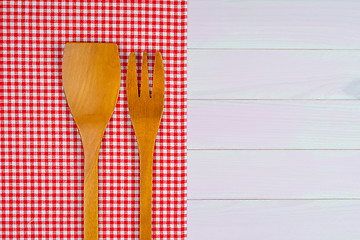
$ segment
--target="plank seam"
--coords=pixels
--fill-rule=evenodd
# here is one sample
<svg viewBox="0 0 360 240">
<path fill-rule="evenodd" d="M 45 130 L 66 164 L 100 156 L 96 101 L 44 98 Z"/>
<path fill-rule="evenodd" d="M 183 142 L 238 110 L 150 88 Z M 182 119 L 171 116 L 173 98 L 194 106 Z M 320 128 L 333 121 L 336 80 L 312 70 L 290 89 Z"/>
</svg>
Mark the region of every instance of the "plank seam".
<svg viewBox="0 0 360 240">
<path fill-rule="evenodd" d="M 297 150 L 304 151 L 326 151 L 330 150 L 341 151 L 359 151 L 360 149 L 240 149 L 242 148 L 237 149 L 231 148 L 233 149 L 220 149 L 222 148 L 216 149 L 218 148 L 206 149 L 189 148 L 186 150 L 191 151 L 210 151 L 208 150 L 215 151 L 253 151 L 268 151 L 268 150 L 272 151 L 276 150 L 277 151 L 285 151 L 283 150 L 290 151 L 299 151 Z"/>
<path fill-rule="evenodd" d="M 188 101 L 359 101 L 360 99 L 240 99 L 242 98 L 236 99 L 196 99 L 188 98 Z"/>
<path fill-rule="evenodd" d="M 187 50 L 207 50 L 205 51 L 214 50 L 256 50 L 277 51 L 359 51 L 360 49 L 354 48 L 355 49 L 348 48 L 350 49 L 344 49 L 340 48 L 330 49 L 322 48 L 324 49 L 310 49 L 292 48 L 196 48 L 188 47 Z"/>
<path fill-rule="evenodd" d="M 279 198 L 275 198 L 271 199 L 271 198 L 264 199 L 258 198 L 253 199 L 249 199 L 243 198 L 245 199 L 240 198 L 232 199 L 206 199 L 208 198 L 200 199 L 193 199 L 189 198 L 186 200 L 191 201 L 360 201 L 360 198 L 330 198 L 326 199 L 324 198 L 316 199 L 318 198 L 300 199 L 295 199 Z"/>
</svg>

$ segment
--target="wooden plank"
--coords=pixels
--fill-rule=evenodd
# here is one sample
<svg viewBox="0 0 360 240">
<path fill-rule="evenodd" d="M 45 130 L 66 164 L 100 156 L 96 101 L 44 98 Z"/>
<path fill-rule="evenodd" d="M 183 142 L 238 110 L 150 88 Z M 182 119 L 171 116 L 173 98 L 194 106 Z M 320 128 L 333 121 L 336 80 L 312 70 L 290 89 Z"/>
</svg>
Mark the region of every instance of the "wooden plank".
<svg viewBox="0 0 360 240">
<path fill-rule="evenodd" d="M 335 1 L 331 0 L 299 0 L 295 1 L 279 0 L 259 0 L 255 1 L 237 0 L 226 0 L 222 1 L 212 0 L 195 0 L 189 1 L 188 14 L 189 26 L 188 30 L 189 48 L 263 48 L 286 49 L 360 49 L 360 33 L 359 29 L 360 23 L 360 1 L 352 0 Z"/>
<path fill-rule="evenodd" d="M 349 200 L 343 201 L 307 201 L 238 201 L 234 200 L 222 201 L 189 201 L 188 202 L 188 240 L 204 239 L 211 240 L 232 240 L 236 239 L 269 240 L 326 240 L 356 240 L 360 239 L 360 228 L 358 227 L 360 220 L 360 201 Z"/>
<path fill-rule="evenodd" d="M 258 50 L 188 50 L 189 65 L 188 70 L 188 99 L 356 99 L 360 97 L 360 51 L 342 50 L 335 51 L 291 50 L 286 51 Z"/>
<path fill-rule="evenodd" d="M 360 150 L 355 150 L 346 151 L 342 150 L 261 150 L 188 150 L 188 199 L 327 199 L 360 198 Z"/>
<path fill-rule="evenodd" d="M 287 100 L 251 100 L 242 101 L 196 100 L 188 100 L 188 149 L 195 149 L 360 149 L 360 100 L 333 101 L 329 100 L 299 100 L 295 101 Z"/>
</svg>

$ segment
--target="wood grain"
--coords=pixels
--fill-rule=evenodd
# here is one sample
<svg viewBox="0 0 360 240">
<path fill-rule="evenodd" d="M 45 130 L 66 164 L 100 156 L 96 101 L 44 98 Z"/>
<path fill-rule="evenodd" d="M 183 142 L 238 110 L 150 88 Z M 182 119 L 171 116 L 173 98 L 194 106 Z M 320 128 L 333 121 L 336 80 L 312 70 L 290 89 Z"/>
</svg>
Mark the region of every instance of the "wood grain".
<svg viewBox="0 0 360 240">
<path fill-rule="evenodd" d="M 195 99 L 360 99 L 360 51 L 344 50 L 317 51 L 311 50 L 289 50 L 285 51 L 267 50 L 220 50 L 216 49 L 206 50 L 188 50 L 188 65 L 188 99 Z"/>
<path fill-rule="evenodd" d="M 321 201 L 311 201 L 307 200 L 291 201 L 236 201 L 232 200 L 228 201 L 199 201 L 193 200 L 188 202 L 188 239 L 192 240 L 199 239 L 216 240 L 220 239 L 225 240 L 244 239 L 265 240 L 320 240 L 356 240 L 360 239 L 360 230 L 357 226 L 360 221 L 360 201 L 356 200 L 334 201 L 329 200 Z"/>
<path fill-rule="evenodd" d="M 212 100 L 189 100 L 188 105 L 188 149 L 195 149 L 360 149 L 360 125 L 358 121 L 360 117 L 360 101 L 356 100 L 340 101 L 323 100 L 317 101 L 305 100 L 301 101 L 281 100 L 226 101 Z"/>
<path fill-rule="evenodd" d="M 235 0 L 215 1 L 196 0 L 188 2 L 188 97 L 188 197 L 195 200 L 188 200 L 188 240 L 203 239 L 306 240 L 360 240 L 359 224 L 360 216 L 359 186 L 359 178 L 356 173 L 359 163 L 360 136 L 359 117 L 360 101 L 359 48 L 360 2 L 353 0 L 336 1 L 332 0 L 307 0 L 303 1 L 271 0 Z M 254 199 L 279 199 L 274 201 Z"/>
<path fill-rule="evenodd" d="M 140 95 L 138 88 L 135 53 L 132 52 L 129 57 L 126 84 L 126 92 L 127 96 L 129 113 L 131 118 L 132 125 L 134 129 L 138 145 L 140 158 L 140 222 L 139 224 L 140 232 L 139 236 L 140 240 L 152 240 L 152 181 L 153 159 L 153 154 L 156 136 L 159 128 L 164 106 L 164 94 L 165 90 L 164 69 L 162 58 L 160 52 L 156 52 L 153 76 L 153 89 L 151 95 L 149 89 L 149 83 L 147 57 L 146 51 L 143 55 Z"/>
<path fill-rule="evenodd" d="M 261 48 L 284 49 L 360 49 L 358 25 L 360 25 L 360 2 L 355 0 L 334 1 L 330 0 L 306 0 L 302 1 L 272 0 L 259 0 L 253 1 L 239 0 L 226 0 L 222 1 L 210 0 L 189 1 L 188 20 L 189 24 L 188 31 L 188 47 L 193 48 Z"/>
<path fill-rule="evenodd" d="M 63 86 L 67 102 L 80 134 L 84 151 L 84 240 L 93 240 L 98 239 L 98 154 L 103 135 L 114 110 L 118 97 L 121 75 L 119 54 L 117 45 L 109 43 L 68 43 L 65 45 L 62 69 Z"/>
<path fill-rule="evenodd" d="M 360 198 L 360 177 L 359 173 L 360 165 L 360 150 L 259 150 L 188 150 L 188 199 L 311 199 L 329 199 Z"/>
</svg>

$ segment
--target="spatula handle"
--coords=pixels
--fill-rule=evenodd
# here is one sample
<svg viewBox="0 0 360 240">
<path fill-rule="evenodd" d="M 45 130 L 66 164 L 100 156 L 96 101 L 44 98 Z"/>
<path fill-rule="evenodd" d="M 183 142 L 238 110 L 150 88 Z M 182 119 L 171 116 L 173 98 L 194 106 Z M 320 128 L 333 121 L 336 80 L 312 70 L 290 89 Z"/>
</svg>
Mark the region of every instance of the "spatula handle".
<svg viewBox="0 0 360 240">
<path fill-rule="evenodd" d="M 100 144 L 96 149 L 92 149 L 84 146 L 84 157 L 85 155 L 84 164 L 84 240 L 98 240 L 98 156 Z"/>
<path fill-rule="evenodd" d="M 139 143 L 140 167 L 140 240 L 152 240 L 152 176 L 153 160 L 154 142 L 150 141 L 144 142 Z"/>
</svg>

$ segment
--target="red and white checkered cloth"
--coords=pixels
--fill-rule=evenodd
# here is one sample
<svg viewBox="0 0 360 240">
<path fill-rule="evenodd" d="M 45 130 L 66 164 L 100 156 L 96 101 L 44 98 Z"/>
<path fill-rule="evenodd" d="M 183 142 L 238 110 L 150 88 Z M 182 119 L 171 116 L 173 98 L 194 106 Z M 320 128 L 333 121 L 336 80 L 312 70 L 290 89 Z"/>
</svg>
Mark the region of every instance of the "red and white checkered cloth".
<svg viewBox="0 0 360 240">
<path fill-rule="evenodd" d="M 166 84 L 165 110 L 155 146 L 153 176 L 153 239 L 186 239 L 186 56 L 187 0 L 155 1 L 147 4 L 137 0 L 127 4 L 119 1 L 78 1 L 72 0 L 28 1 L 2 1 L 1 9 L 0 82 L 0 206 L 0 239 L 83 239 L 83 152 L 80 138 L 66 102 L 62 87 L 62 54 L 66 42 L 112 42 L 118 44 L 122 69 L 122 80 L 118 103 L 104 136 L 99 156 L 99 239 L 139 239 L 139 161 L 137 145 L 127 108 L 125 86 L 127 59 L 130 52 L 136 51 L 140 76 L 141 53 L 148 50 L 150 70 L 154 62 L 155 51 L 161 51 L 164 60 Z"/>
</svg>

